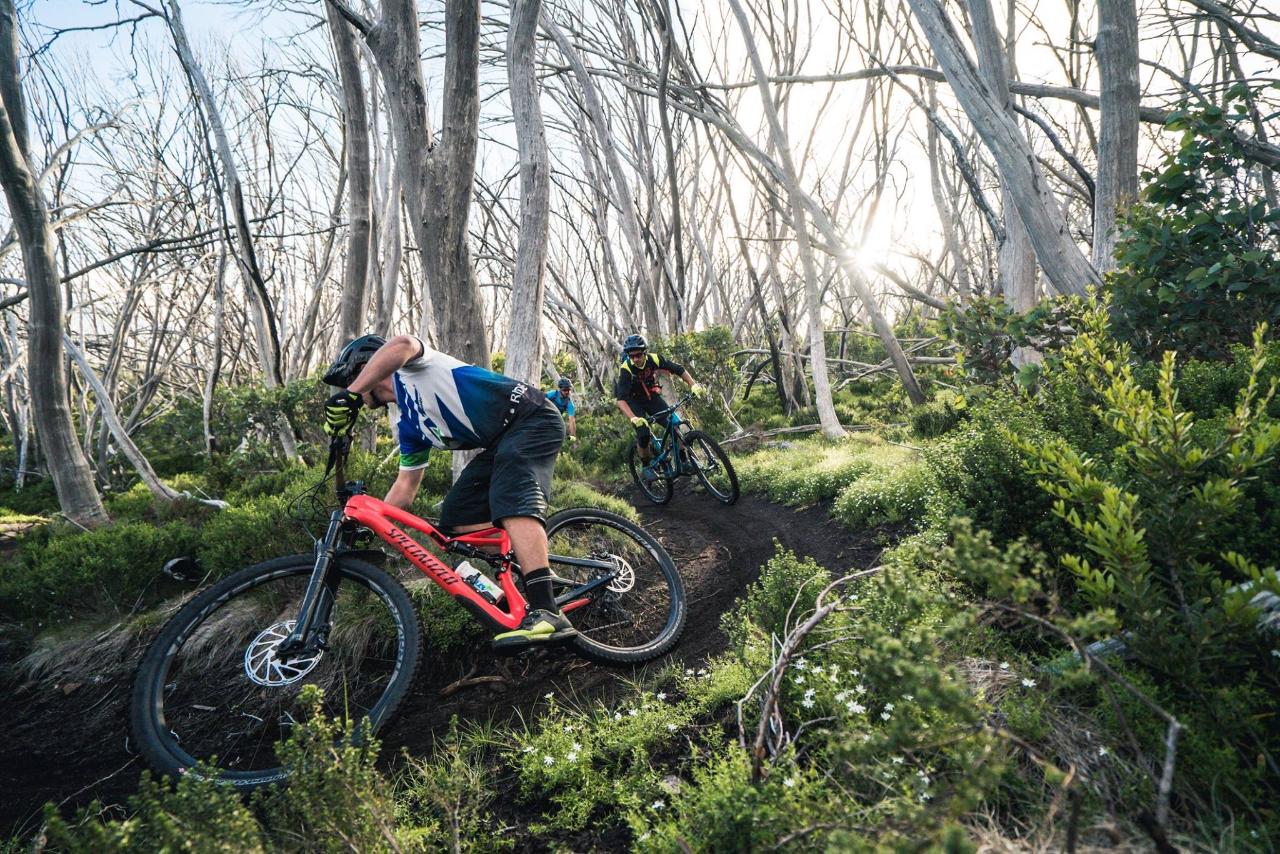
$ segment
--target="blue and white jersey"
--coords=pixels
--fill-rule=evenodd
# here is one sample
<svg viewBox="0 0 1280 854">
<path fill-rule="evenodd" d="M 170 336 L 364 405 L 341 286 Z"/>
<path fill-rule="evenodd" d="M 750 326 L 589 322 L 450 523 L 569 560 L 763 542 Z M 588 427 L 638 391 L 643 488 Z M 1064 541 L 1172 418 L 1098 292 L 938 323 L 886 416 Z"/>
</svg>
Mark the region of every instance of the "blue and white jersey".
<svg viewBox="0 0 1280 854">
<path fill-rule="evenodd" d="M 572 398 L 565 398 L 560 391 L 557 389 L 546 393 L 546 399 L 552 402 L 563 415 L 570 417 L 576 416 L 576 410 L 574 402 Z"/>
<path fill-rule="evenodd" d="M 392 375 L 399 415 L 400 469 L 418 469 L 426 466 L 430 449 L 467 450 L 489 447 L 517 415 L 542 403 L 544 398 L 539 390 L 509 377 L 467 363 L 423 345 L 423 355 L 410 361 Z"/>
</svg>

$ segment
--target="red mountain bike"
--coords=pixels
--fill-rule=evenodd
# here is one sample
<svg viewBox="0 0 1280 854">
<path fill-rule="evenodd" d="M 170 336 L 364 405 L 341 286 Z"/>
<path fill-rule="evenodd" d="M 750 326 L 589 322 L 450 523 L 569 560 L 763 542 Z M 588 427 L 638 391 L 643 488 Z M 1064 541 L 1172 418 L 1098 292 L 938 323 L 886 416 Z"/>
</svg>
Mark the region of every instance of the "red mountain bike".
<svg viewBox="0 0 1280 854">
<path fill-rule="evenodd" d="M 174 776 L 189 773 L 198 763 L 216 769 L 221 780 L 247 789 L 285 778 L 273 748 L 293 727 L 303 685 L 323 687 L 326 714 L 367 721 L 373 731 L 387 723 L 405 696 L 423 652 L 422 630 L 413 597 L 434 582 L 494 633 L 517 626 L 527 611 L 509 538 L 501 528 L 448 537 L 430 522 L 367 495 L 362 482 L 344 480 L 349 438 L 331 446 L 330 467 L 336 470 L 338 503 L 312 553 L 282 557 L 238 571 L 191 598 L 169 620 L 141 659 L 132 689 L 129 719 L 137 750 L 154 769 Z M 670 556 L 655 538 L 623 517 L 590 507 L 561 510 L 546 521 L 556 600 L 580 633 L 564 646 L 591 661 L 612 665 L 638 664 L 657 658 L 675 646 L 686 620 L 685 588 Z M 438 550 L 490 567 L 502 591 L 493 602 L 403 529 L 415 530 Z M 356 547 L 366 531 L 379 536 L 425 575 L 405 586 L 377 565 L 386 558 L 380 550 Z M 329 475 L 310 491 L 318 497 Z"/>
</svg>

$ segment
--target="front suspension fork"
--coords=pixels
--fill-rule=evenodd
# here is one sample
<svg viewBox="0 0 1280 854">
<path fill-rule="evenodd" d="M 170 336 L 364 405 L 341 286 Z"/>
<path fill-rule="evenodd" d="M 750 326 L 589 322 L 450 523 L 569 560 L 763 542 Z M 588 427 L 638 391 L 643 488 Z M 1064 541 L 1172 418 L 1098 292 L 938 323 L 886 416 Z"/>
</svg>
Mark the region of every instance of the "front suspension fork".
<svg viewBox="0 0 1280 854">
<path fill-rule="evenodd" d="M 340 545 L 349 532 L 350 523 L 345 520 L 344 511 L 340 508 L 333 511 L 324 536 L 315 545 L 316 561 L 290 635 L 280 644 L 276 655 L 285 658 L 294 655 L 311 655 L 326 648 L 331 616 L 338 580 L 335 564 Z"/>
</svg>

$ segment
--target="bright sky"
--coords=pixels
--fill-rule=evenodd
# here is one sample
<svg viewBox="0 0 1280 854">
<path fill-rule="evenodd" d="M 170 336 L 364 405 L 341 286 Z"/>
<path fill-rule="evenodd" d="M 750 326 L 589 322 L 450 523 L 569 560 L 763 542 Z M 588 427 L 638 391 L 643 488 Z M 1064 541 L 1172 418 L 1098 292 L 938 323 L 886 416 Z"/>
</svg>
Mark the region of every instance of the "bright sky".
<svg viewBox="0 0 1280 854">
<path fill-rule="evenodd" d="M 182 4 L 186 26 L 204 63 L 230 49 L 247 70 L 259 66 L 262 58 L 312 56 L 328 70 L 330 49 L 323 27 L 318 30 L 320 2 L 293 1 L 283 10 L 261 12 L 262 3 L 187 1 Z M 899 94 L 893 103 L 894 122 L 906 122 L 910 132 L 894 155 L 884 198 L 873 220 L 852 223 L 849 244 L 858 248 L 859 263 L 868 268 L 878 262 L 904 263 L 899 255 L 915 250 L 935 254 L 940 232 L 928 178 L 929 168 L 922 142 L 925 132 L 924 116 Z M 788 112 L 793 153 L 811 143 L 814 155 L 805 175 L 806 188 L 818 195 L 819 170 L 830 170 L 824 181 L 834 180 L 847 156 L 849 134 L 869 83 L 838 83 L 829 101 L 827 84 L 795 87 Z M 737 24 L 725 0 L 685 1 L 682 7 L 684 21 L 695 28 L 699 66 L 710 79 L 742 81 L 751 79 Z M 115 89 L 135 71 L 131 57 L 133 30 L 123 29 L 71 33 L 59 40 L 56 52 L 64 66 L 78 69 L 107 93 Z M 1064 2 L 1036 2 L 1045 32 L 1031 28 L 1024 16 L 1018 20 L 1017 77 L 1025 81 L 1065 84 L 1065 77 L 1047 42 L 1046 31 L 1059 46 L 1066 42 L 1069 20 Z M 796 72 L 816 75 L 871 65 L 859 49 L 841 48 L 839 28 L 825 6 L 809 4 L 800 18 L 800 51 L 806 55 Z M 141 12 L 128 0 L 100 4 L 71 0 L 39 0 L 28 14 L 39 24 L 34 33 L 48 33 L 59 27 L 91 27 Z M 482 105 L 487 141 L 480 154 L 480 171 L 491 182 L 508 171 L 514 161 L 513 138 L 505 95 L 499 94 Z M 735 94 L 738 121 L 762 146 L 768 138 L 754 88 Z M 137 40 L 160 53 L 171 49 L 161 24 L 154 18 L 137 26 Z M 851 166 L 856 176 L 843 203 L 845 214 L 874 174 L 874 165 L 855 159 Z M 430 101 L 439 72 L 438 46 L 427 46 L 426 70 Z M 1167 48 L 1148 31 L 1143 56 L 1173 63 Z M 1076 108 L 1047 99 L 1039 104 L 1052 117 L 1069 122 Z M 503 69 L 497 65 L 484 71 L 487 85 L 496 91 L 505 85 Z M 744 216 L 752 189 L 745 181 L 734 190 Z M 425 15 L 439 15 L 440 3 L 419 3 Z M 999 26 L 1004 27 L 1004 2 L 994 0 Z M 1094 28 L 1086 16 L 1081 22 L 1083 38 L 1090 38 Z M 1049 150 L 1041 134 L 1031 133 L 1037 150 Z M 485 14 L 504 17 L 505 10 L 485 4 Z M 501 33 L 491 28 L 485 34 L 500 46 Z M 1163 80 L 1146 87 L 1158 92 L 1168 88 Z M 947 102 L 946 87 L 939 87 L 940 96 Z M 559 140 L 564 150 L 572 149 L 567 140 Z M 962 120 L 951 123 L 965 131 Z M 575 163 L 575 153 L 562 162 Z M 429 30 L 423 38 L 439 38 Z M 553 110 L 544 97 L 544 110 Z M 706 182 L 714 180 L 708 168 Z"/>
</svg>

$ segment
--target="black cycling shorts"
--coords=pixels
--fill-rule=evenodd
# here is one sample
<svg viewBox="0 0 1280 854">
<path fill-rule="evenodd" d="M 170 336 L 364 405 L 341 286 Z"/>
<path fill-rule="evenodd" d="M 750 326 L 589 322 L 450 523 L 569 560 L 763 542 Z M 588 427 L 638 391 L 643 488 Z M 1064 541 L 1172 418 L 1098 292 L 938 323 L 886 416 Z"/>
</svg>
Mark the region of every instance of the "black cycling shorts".
<svg viewBox="0 0 1280 854">
<path fill-rule="evenodd" d="M 654 395 L 648 398 L 641 398 L 637 399 L 629 398 L 624 399 L 631 409 L 634 415 L 654 416 L 671 406 L 659 395 Z"/>
<path fill-rule="evenodd" d="M 566 433 L 563 420 L 552 402 L 544 401 L 541 405 L 520 416 L 508 426 L 493 446 L 485 449 L 466 466 L 444 499 L 440 521 L 441 527 L 450 528 L 500 520 L 507 517 L 520 516 L 533 517 L 545 523 L 555 462 Z"/>
</svg>

